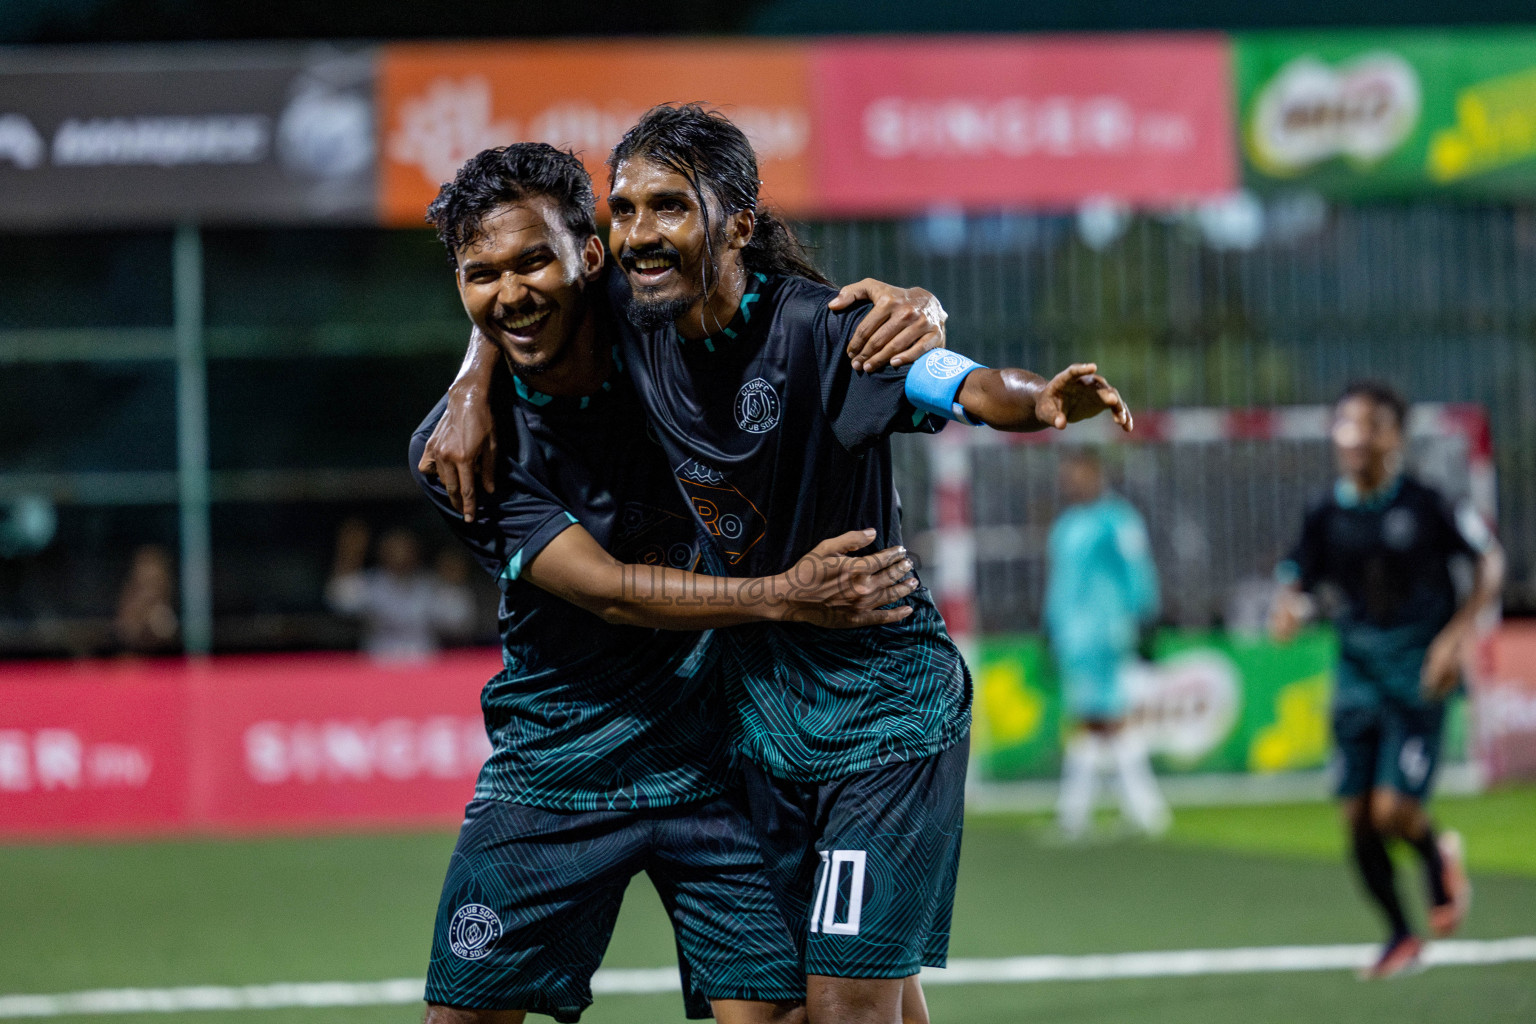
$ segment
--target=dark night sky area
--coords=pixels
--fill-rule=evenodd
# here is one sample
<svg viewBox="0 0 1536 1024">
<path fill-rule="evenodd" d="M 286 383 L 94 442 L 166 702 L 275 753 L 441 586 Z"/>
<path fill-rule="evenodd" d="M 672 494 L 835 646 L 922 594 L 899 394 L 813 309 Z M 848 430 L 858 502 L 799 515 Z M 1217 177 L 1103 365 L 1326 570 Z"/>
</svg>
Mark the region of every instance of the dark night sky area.
<svg viewBox="0 0 1536 1024">
<path fill-rule="evenodd" d="M 1038 0 L 1026 4 L 991 0 L 815 0 L 650 0 L 644 3 L 591 0 L 576 3 L 487 2 L 465 3 L 333 0 L 0 0 L 0 43 L 64 43 L 271 39 L 386 39 L 671 34 L 1039 31 L 1266 28 L 1270 27 L 1511 24 L 1536 20 L 1532 0 L 1357 0 L 1343 5 L 1335 0 L 1111 0 Z"/>
</svg>

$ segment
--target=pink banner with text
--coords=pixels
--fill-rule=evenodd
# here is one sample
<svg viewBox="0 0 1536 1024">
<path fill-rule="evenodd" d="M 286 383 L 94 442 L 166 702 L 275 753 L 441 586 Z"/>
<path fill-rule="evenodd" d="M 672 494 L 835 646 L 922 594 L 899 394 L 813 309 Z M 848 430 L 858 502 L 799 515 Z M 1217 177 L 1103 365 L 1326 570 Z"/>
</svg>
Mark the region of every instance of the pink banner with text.
<svg viewBox="0 0 1536 1024">
<path fill-rule="evenodd" d="M 1475 753 L 1489 782 L 1497 782 L 1516 779 L 1536 780 L 1536 621 L 1516 621 L 1503 624 L 1487 648 L 1488 664 L 1484 667 L 1474 691 Z"/>
<path fill-rule="evenodd" d="M 497 651 L 453 653 L 427 664 L 386 668 L 354 655 L 307 655 L 217 659 L 201 664 L 178 661 L 43 663 L 0 668 L 0 836 L 112 835 L 197 831 L 263 831 L 455 824 L 472 792 L 475 777 L 489 750 L 479 709 L 479 689 L 501 667 Z"/>
<path fill-rule="evenodd" d="M 813 44 L 812 84 L 818 213 L 834 215 L 896 214 L 946 204 L 963 207 L 1064 206 L 1101 196 L 1133 204 L 1160 205 L 1230 193 L 1236 186 L 1228 43 L 1217 35 L 1005 38 L 940 38 Z"/>
</svg>

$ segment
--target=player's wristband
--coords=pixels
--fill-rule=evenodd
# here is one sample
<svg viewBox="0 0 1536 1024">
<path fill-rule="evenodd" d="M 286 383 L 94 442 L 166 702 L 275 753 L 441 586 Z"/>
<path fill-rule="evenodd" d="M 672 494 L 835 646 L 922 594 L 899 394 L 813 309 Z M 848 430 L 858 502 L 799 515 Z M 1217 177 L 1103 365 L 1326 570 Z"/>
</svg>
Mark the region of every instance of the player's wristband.
<svg viewBox="0 0 1536 1024">
<path fill-rule="evenodd" d="M 960 354 L 947 350 L 935 349 L 922 356 L 912 367 L 905 379 L 905 395 L 915 408 L 928 414 L 972 425 L 977 424 L 955 399 L 965 378 L 972 370 L 986 367 Z"/>
</svg>

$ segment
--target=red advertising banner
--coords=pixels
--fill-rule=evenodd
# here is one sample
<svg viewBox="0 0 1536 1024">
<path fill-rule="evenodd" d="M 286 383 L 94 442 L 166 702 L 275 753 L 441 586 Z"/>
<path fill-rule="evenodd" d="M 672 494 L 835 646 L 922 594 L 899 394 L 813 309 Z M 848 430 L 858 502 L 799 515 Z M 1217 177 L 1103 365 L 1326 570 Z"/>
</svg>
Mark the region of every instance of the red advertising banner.
<svg viewBox="0 0 1536 1024">
<path fill-rule="evenodd" d="M 423 665 L 381 666 L 353 654 L 216 659 L 202 664 L 177 661 L 23 665 L 0 669 L 0 836 L 123 834 L 186 831 L 294 830 L 457 823 L 489 748 L 479 710 L 478 691 L 500 665 L 497 651 L 453 653 Z"/>
<path fill-rule="evenodd" d="M 192 810 L 195 820 L 230 828 L 328 826 L 457 822 L 472 791 L 475 777 L 490 751 L 479 707 L 479 689 L 500 667 L 498 655 L 455 655 L 418 666 L 381 666 L 350 655 L 228 661 L 218 667 L 216 680 L 201 680 L 195 688 L 193 728 L 197 758 Z"/>
<path fill-rule="evenodd" d="M 899 214 L 946 204 L 968 207 L 1063 206 L 1098 197 L 1159 206 L 1231 192 L 1237 185 L 1231 109 L 1228 43 L 1219 35 L 1149 37 L 945 38 L 827 43 L 812 47 L 817 211 L 829 215 Z"/>
<path fill-rule="evenodd" d="M 1475 753 L 1490 782 L 1518 779 L 1536 780 L 1536 623 L 1517 622 L 1504 624 L 1492 639 L 1490 671 L 1483 672 L 1474 691 Z"/>
<path fill-rule="evenodd" d="M 166 831 L 184 827 L 191 778 L 186 680 L 148 672 L 124 672 L 114 665 L 99 674 L 88 667 L 67 666 L 9 667 L 0 671 L 0 835 Z"/>
</svg>

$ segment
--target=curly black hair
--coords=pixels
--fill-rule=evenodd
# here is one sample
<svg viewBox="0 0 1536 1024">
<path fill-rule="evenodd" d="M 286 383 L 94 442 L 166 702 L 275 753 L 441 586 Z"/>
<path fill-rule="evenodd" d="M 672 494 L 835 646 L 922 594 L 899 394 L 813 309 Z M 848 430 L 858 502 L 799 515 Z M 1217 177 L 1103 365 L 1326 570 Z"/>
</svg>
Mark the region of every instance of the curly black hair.
<svg viewBox="0 0 1536 1024">
<path fill-rule="evenodd" d="M 546 197 L 556 204 L 564 224 L 581 241 L 597 233 L 595 197 L 590 176 L 575 153 L 538 142 L 524 142 L 483 150 L 464 163 L 451 182 L 443 184 L 425 214 L 454 262 L 460 249 L 480 238 L 484 218 L 499 206 L 533 197 Z"/>
</svg>

